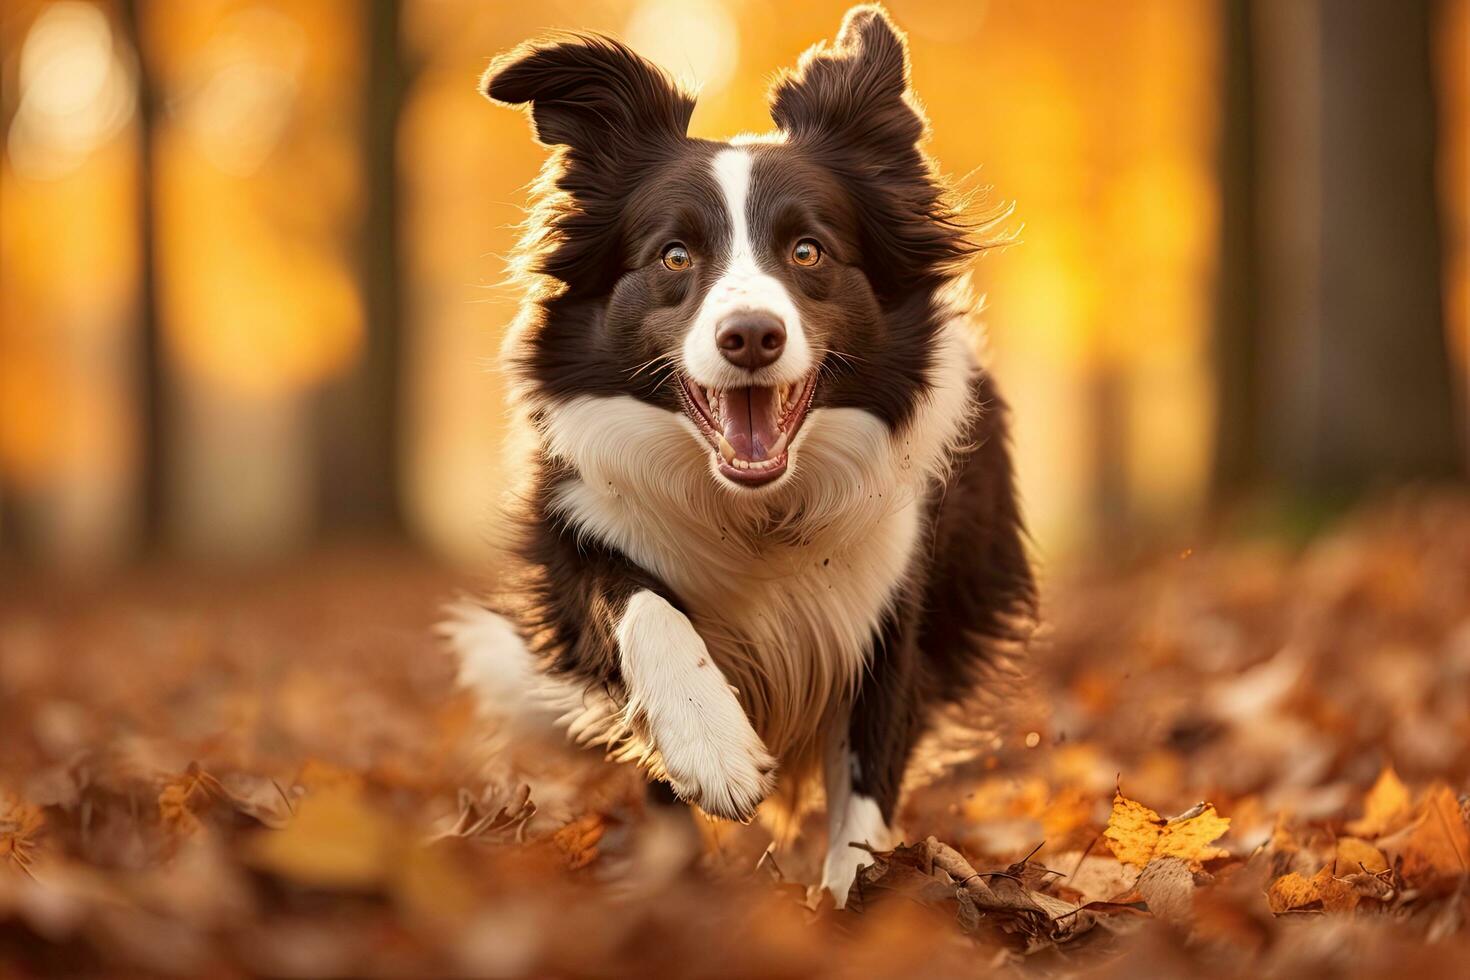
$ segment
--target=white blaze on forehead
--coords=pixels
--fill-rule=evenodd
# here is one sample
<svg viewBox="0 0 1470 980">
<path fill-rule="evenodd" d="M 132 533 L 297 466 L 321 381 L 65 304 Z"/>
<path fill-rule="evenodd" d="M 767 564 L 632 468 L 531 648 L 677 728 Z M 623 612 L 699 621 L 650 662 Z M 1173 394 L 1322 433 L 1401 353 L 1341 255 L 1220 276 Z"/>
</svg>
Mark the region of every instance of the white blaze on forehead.
<svg viewBox="0 0 1470 980">
<path fill-rule="evenodd" d="M 721 191 L 731 232 L 725 254 L 711 257 L 721 265 L 718 277 L 710 286 L 684 340 L 683 353 L 686 371 L 698 382 L 708 387 L 724 388 L 760 384 L 793 383 L 805 377 L 812 367 L 812 355 L 798 310 L 783 282 L 760 267 L 750 233 L 749 206 L 753 159 L 750 149 L 732 148 L 717 152 L 712 161 L 712 173 Z M 717 348 L 716 333 L 724 317 L 741 310 L 765 312 L 780 317 L 787 331 L 786 349 L 775 363 L 752 374 L 728 363 Z"/>
</svg>

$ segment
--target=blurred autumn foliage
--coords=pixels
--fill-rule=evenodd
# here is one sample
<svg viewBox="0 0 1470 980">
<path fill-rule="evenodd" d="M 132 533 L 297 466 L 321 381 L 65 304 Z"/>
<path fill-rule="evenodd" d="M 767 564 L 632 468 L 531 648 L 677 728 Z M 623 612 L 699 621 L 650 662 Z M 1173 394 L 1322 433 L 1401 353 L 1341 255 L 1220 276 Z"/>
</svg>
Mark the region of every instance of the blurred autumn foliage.
<svg viewBox="0 0 1470 980">
<path fill-rule="evenodd" d="M 457 581 L 401 552 L 342 552 L 272 574 L 183 573 L 155 568 L 108 592 L 13 589 L 0 596 L 0 686 L 16 692 L 0 722 L 0 967 L 29 971 L 114 969 L 155 973 L 602 975 L 661 974 L 891 976 L 1031 971 L 1117 975 L 1378 975 L 1410 963 L 1427 975 L 1448 975 L 1470 950 L 1470 823 L 1470 502 L 1459 496 L 1407 494 L 1347 520 L 1305 548 L 1266 543 L 1208 545 L 1118 574 L 1057 582 L 1047 599 L 1053 625 L 1038 644 L 1030 679 L 999 727 L 962 765 L 914 774 L 901 818 L 906 844 L 875 857 L 844 912 L 807 887 L 820 833 L 774 841 L 765 827 L 699 823 L 700 845 L 666 812 L 645 810 L 639 776 L 568 748 L 545 747 L 518 759 L 453 688 L 451 666 L 423 627 Z"/>
<path fill-rule="evenodd" d="M 836 28 L 846 0 L 620 0 L 526 4 L 456 0 L 11 0 L 0 24 L 0 281 L 0 548 L 37 564 L 93 574 L 159 549 L 228 562 L 288 557 L 328 537 L 394 532 L 458 563 L 484 561 L 484 515 L 503 487 L 504 388 L 497 370 L 499 344 L 519 298 L 503 275 L 529 185 L 543 160 L 521 114 L 488 106 L 474 84 L 490 57 L 551 28 L 615 32 L 701 91 L 691 132 L 714 139 L 770 127 L 764 94 L 772 73 Z M 891 0 L 912 44 L 913 84 L 933 124 L 928 149 L 961 190 L 1015 210 L 1003 230 L 1018 241 L 975 264 L 996 371 L 1015 410 L 1018 470 L 1034 536 L 1053 555 L 1162 537 L 1261 494 L 1333 499 L 1387 482 L 1465 471 L 1460 430 L 1470 413 L 1470 134 L 1467 0 L 1355 4 L 1345 13 L 1319 1 L 1145 0 L 1037 4 L 1014 0 Z"/>
<path fill-rule="evenodd" d="M 536 5 L 462 0 L 7 0 L 0 31 L 0 974 L 569 975 L 1454 975 L 1470 959 L 1470 504 L 1464 485 L 1470 378 L 1470 0 L 1118 0 L 888 0 L 912 41 L 914 84 L 934 125 L 929 150 L 961 187 L 1014 205 L 1018 243 L 978 262 L 996 371 L 1015 410 L 1018 470 L 1048 594 L 1027 684 L 1006 694 L 995 730 L 936 738 L 908 781 L 900 848 L 875 855 L 844 912 L 810 890 L 822 830 L 814 813 L 783 835 L 646 811 L 639 776 L 559 744 L 515 741 L 475 715 L 431 631 L 443 603 L 475 582 L 446 566 L 485 560 L 484 519 L 501 488 L 504 399 L 496 353 L 519 296 L 500 279 L 542 153 L 520 114 L 488 107 L 473 84 L 489 57 L 551 27 L 612 31 L 702 89 L 692 132 L 709 138 L 769 128 L 763 95 L 771 72 L 835 29 L 846 0 L 550 0 Z"/>
</svg>

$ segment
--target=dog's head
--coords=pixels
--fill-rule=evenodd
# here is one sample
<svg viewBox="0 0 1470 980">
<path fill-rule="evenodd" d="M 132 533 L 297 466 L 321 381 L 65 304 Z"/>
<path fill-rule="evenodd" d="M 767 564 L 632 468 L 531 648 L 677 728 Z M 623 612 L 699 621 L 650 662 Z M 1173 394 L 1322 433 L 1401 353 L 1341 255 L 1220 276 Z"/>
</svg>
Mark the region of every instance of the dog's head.
<svg viewBox="0 0 1470 980">
<path fill-rule="evenodd" d="M 686 421 L 688 452 L 704 454 L 717 483 L 740 490 L 780 486 L 795 471 L 805 421 L 827 408 L 865 410 L 893 432 L 908 423 L 923 392 L 936 341 L 938 293 L 973 248 L 920 147 L 926 122 L 909 93 L 906 42 L 880 8 L 860 7 L 848 12 L 835 41 L 815 46 L 775 82 L 769 101 L 777 133 L 723 144 L 685 135 L 695 101 L 656 68 L 615 40 L 576 35 L 522 47 L 495 61 L 484 77 L 485 92 L 496 102 L 528 106 L 538 140 L 554 148 L 521 257 L 550 288 L 540 291 L 514 351 L 523 383 L 542 410 L 585 396 L 627 396 Z"/>
</svg>

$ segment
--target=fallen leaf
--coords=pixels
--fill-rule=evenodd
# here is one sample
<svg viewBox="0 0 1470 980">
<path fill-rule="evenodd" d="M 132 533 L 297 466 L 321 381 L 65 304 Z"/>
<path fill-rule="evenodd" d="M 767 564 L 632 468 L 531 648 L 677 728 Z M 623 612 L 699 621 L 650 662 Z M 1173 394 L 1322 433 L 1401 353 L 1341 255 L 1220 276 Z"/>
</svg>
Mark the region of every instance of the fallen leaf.
<svg viewBox="0 0 1470 980">
<path fill-rule="evenodd" d="M 935 863 L 929 847 L 921 843 L 912 845 L 899 845 L 891 851 L 869 851 L 872 861 L 859 871 L 849 895 L 847 908 L 855 912 L 866 912 L 887 897 L 899 896 L 927 907 L 941 906 L 956 900 L 956 890 L 951 882 L 935 873 Z M 969 921 L 963 904 L 958 911 L 962 918 L 962 925 Z"/>
<path fill-rule="evenodd" d="M 1378 839 L 1377 844 L 1387 857 L 1395 861 L 1404 880 L 1412 885 L 1426 887 L 1461 878 L 1470 873 L 1470 831 L 1454 792 L 1442 782 L 1428 788 L 1416 808 L 1411 822 L 1393 835 Z"/>
<path fill-rule="evenodd" d="M 1211 845 L 1229 830 L 1229 818 L 1220 817 L 1211 804 L 1200 804 L 1174 820 L 1166 820 L 1151 809 L 1116 792 L 1113 808 L 1104 836 L 1111 850 L 1120 861 L 1143 868 L 1156 858 L 1176 857 L 1186 861 L 1192 869 L 1198 869 L 1202 862 L 1229 855 L 1224 849 Z"/>
<path fill-rule="evenodd" d="M 1344 837 L 1337 840 L 1335 851 L 1335 870 L 1337 874 L 1344 875 L 1364 871 L 1375 873 L 1385 871 L 1389 866 L 1386 858 L 1378 848 L 1364 840 L 1354 837 Z"/>
<path fill-rule="evenodd" d="M 180 836 L 192 835 L 203 827 L 202 818 L 212 813 L 229 815 L 240 814 L 267 826 L 279 828 L 284 825 L 290 812 L 288 802 L 279 787 L 268 779 L 241 774 L 222 780 L 205 771 L 194 761 L 184 772 L 168 779 L 158 795 L 157 803 L 161 822 L 165 828 Z"/>
<path fill-rule="evenodd" d="M 1411 814 L 1412 808 L 1409 791 L 1391 766 L 1385 766 L 1365 798 L 1365 811 L 1363 817 L 1347 824 L 1347 829 L 1352 835 L 1364 838 L 1373 838 L 1381 836 L 1401 827 Z"/>
<path fill-rule="evenodd" d="M 1007 932 L 1023 932 L 1034 942 L 1062 943 L 1090 931 L 1102 917 L 1123 913 L 1137 913 L 1143 910 L 1130 903 L 1101 902 L 1078 906 L 1057 897 L 1025 886 L 1022 881 L 1027 877 L 1027 862 L 1015 863 L 1002 872 L 988 873 L 977 872 L 959 852 L 930 836 L 924 846 L 933 869 L 947 876 L 960 893 L 962 922 L 970 932 L 984 922 L 995 924 Z"/>
<path fill-rule="evenodd" d="M 530 798 L 530 786 L 522 784 L 508 794 L 493 785 L 484 789 L 478 798 L 463 787 L 458 794 L 458 813 L 452 824 L 446 829 L 432 836 L 427 843 L 432 843 L 457 838 L 487 840 L 523 838 L 526 825 L 536 812 L 536 807 Z"/>
<path fill-rule="evenodd" d="M 1296 872 L 1292 872 L 1278 878 L 1272 882 L 1267 894 L 1268 904 L 1273 913 L 1280 914 L 1290 911 L 1304 908 L 1318 901 L 1315 878 L 1308 878 Z"/>
<path fill-rule="evenodd" d="M 1313 909 L 1331 912 L 1347 912 L 1357 907 L 1361 894 L 1350 881 L 1334 877 L 1330 867 L 1325 867 L 1309 878 L 1293 871 L 1273 881 L 1266 897 L 1272 912 L 1276 914 Z"/>
<path fill-rule="evenodd" d="M 1179 925 L 1187 924 L 1193 920 L 1193 900 L 1195 888 L 1194 874 L 1187 860 L 1179 857 L 1165 856 L 1150 861 L 1140 874 L 1136 885 L 1137 891 L 1157 918 Z"/>
<path fill-rule="evenodd" d="M 316 887 L 368 891 L 382 884 L 390 869 L 397 838 L 392 822 L 369 806 L 362 793 L 346 782 L 336 782 L 298 802 L 294 818 L 283 829 L 261 833 L 253 841 L 247 855 L 256 867 L 301 884 Z"/>
</svg>

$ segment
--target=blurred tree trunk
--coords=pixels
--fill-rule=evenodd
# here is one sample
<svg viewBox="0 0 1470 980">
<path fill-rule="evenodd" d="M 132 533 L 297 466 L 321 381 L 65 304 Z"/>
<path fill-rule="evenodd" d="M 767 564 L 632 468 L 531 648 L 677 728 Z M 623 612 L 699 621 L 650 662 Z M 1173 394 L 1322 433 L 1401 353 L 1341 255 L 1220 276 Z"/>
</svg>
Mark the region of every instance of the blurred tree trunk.
<svg viewBox="0 0 1470 980">
<path fill-rule="evenodd" d="M 402 525 L 398 491 L 401 298 L 396 141 L 406 76 L 400 45 L 400 0 L 374 0 L 361 6 L 364 77 L 362 116 L 362 157 L 365 178 L 362 222 L 357 243 L 364 304 L 364 342 L 360 357 L 349 373 L 327 384 L 320 398 L 318 417 L 319 464 L 321 468 L 320 524 L 327 532 L 399 531 Z"/>
<path fill-rule="evenodd" d="M 145 32 L 139 0 L 122 0 L 122 27 L 136 57 L 136 121 L 138 136 L 136 219 L 139 250 L 137 317 L 139 322 L 139 395 L 140 449 L 137 463 L 140 505 L 140 534 L 145 547 L 162 547 L 167 531 L 168 437 L 168 380 L 158 300 L 158 257 L 156 227 L 156 169 L 154 159 L 154 141 L 158 102 L 145 45 Z"/>
<path fill-rule="evenodd" d="M 1215 477 L 1221 499 L 1260 489 L 1279 489 L 1323 499 L 1350 495 L 1395 481 L 1449 476 L 1463 471 L 1442 302 L 1439 212 L 1435 176 L 1435 94 L 1431 69 L 1432 0 L 1321 0 L 1298 4 L 1232 0 L 1226 6 L 1225 222 L 1217 355 L 1221 411 Z"/>
<path fill-rule="evenodd" d="M 1260 268 L 1258 255 L 1255 87 L 1256 58 L 1252 36 L 1252 0 L 1227 0 L 1222 11 L 1223 56 L 1220 160 L 1222 211 L 1220 247 L 1220 274 L 1213 350 L 1218 380 L 1218 405 L 1212 482 L 1217 503 L 1226 504 L 1262 479 L 1263 435 L 1261 431 L 1260 339 L 1261 321 L 1257 290 Z"/>
<path fill-rule="evenodd" d="M 1443 305 L 1442 264 L 1436 172 L 1436 104 L 1431 56 L 1432 0 L 1329 1 L 1322 14 L 1323 139 L 1322 274 L 1321 399 L 1317 405 L 1320 445 L 1305 474 L 1313 480 L 1359 488 L 1381 477 L 1433 477 L 1456 473 L 1461 461 Z"/>
</svg>

